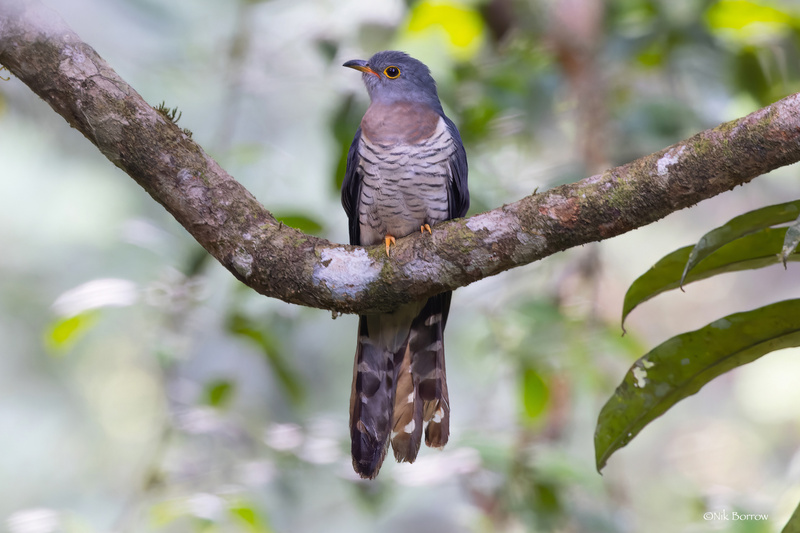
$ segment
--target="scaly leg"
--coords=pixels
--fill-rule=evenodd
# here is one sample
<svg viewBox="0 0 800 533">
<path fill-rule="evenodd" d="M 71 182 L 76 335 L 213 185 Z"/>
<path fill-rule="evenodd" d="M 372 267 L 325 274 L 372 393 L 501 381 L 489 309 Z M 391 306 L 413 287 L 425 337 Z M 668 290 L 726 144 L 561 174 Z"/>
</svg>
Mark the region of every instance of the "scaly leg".
<svg viewBox="0 0 800 533">
<path fill-rule="evenodd" d="M 387 257 L 390 256 L 390 246 L 396 244 L 396 242 L 395 237 L 387 234 L 385 237 L 385 246 Z"/>
</svg>

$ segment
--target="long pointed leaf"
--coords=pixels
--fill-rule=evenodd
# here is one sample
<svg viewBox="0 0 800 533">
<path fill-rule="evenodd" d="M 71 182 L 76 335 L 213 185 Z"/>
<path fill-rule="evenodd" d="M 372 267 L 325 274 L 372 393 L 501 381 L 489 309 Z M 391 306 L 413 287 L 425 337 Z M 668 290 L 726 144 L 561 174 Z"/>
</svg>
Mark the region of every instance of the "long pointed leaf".
<svg viewBox="0 0 800 533">
<path fill-rule="evenodd" d="M 725 224 L 707 233 L 698 241 L 687 261 L 681 277 L 681 286 L 687 277 L 688 273 L 704 259 L 723 246 L 744 236 L 775 225 L 792 221 L 800 215 L 800 199 L 796 201 L 764 207 L 733 218 Z"/>
<path fill-rule="evenodd" d="M 787 523 L 782 530 L 781 533 L 800 533 L 800 505 L 798 505 L 794 512 Z"/>
<path fill-rule="evenodd" d="M 725 372 L 750 362 L 774 350 L 800 345 L 800 299 L 779 302 L 751 311 L 729 315 L 698 330 L 682 334 L 667 340 L 634 363 L 621 384 L 602 409 L 599 416 L 595 436 L 596 466 L 601 471 L 610 456 L 633 439 L 643 428 L 681 400 L 698 392 L 704 385 Z"/>
<path fill-rule="evenodd" d="M 686 279 L 686 284 L 722 273 L 761 268 L 779 263 L 787 228 L 767 228 L 738 239 L 718 249 L 693 269 Z M 680 275 L 684 265 L 691 252 L 692 246 L 677 249 L 660 260 L 644 274 L 632 283 L 625 296 L 622 315 L 623 330 L 625 319 L 636 306 L 663 292 L 680 287 Z M 800 261 L 800 255 L 796 252 L 788 256 L 788 261 Z"/>
</svg>

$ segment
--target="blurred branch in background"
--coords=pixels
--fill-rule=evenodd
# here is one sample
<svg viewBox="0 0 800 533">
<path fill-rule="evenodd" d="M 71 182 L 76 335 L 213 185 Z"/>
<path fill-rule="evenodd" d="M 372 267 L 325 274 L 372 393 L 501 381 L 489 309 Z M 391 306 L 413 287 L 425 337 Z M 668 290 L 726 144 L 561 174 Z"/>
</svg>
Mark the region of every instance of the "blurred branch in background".
<svg viewBox="0 0 800 533">
<path fill-rule="evenodd" d="M 431 238 L 410 237 L 401 241 L 390 260 L 375 250 L 341 246 L 288 228 L 278 221 L 169 119 L 156 112 L 54 13 L 35 2 L 10 1 L 3 4 L 0 31 L 0 61 L 100 149 L 107 158 L 130 175 L 236 277 L 260 293 L 293 303 L 344 312 L 391 309 L 400 303 L 458 287 L 581 244 L 606 239 L 658 220 L 670 213 L 730 189 L 771 170 L 800 160 L 800 96 L 794 95 L 739 120 L 711 129 L 656 153 L 573 184 L 564 185 L 465 220 L 442 224 Z M 595 165 L 602 159 L 586 140 L 586 164 Z M 586 44 L 574 54 L 583 54 L 591 41 L 591 23 L 587 30 Z M 556 16 L 568 18 L 569 4 Z M 580 92 L 585 83 L 576 81 L 575 90 Z"/>
<path fill-rule="evenodd" d="M 549 40 L 569 85 L 571 99 L 574 103 L 577 128 L 577 143 L 576 149 L 589 173 L 599 172 L 609 166 L 608 145 L 611 140 L 606 113 L 606 81 L 600 70 L 596 55 L 602 50 L 604 6 L 602 0 L 559 0 L 551 5 L 549 31 Z"/>
</svg>

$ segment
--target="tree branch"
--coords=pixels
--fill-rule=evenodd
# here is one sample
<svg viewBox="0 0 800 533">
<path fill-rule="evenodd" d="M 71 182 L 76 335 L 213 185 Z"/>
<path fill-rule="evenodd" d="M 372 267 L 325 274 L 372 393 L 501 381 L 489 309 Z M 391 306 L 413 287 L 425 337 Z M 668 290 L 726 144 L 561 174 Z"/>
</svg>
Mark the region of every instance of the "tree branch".
<svg viewBox="0 0 800 533">
<path fill-rule="evenodd" d="M 292 303 L 343 312 L 388 311 L 403 302 L 430 296 L 543 258 L 567 248 L 613 237 L 747 182 L 764 173 L 800 160 L 800 94 L 795 94 L 743 118 L 712 128 L 656 153 L 572 184 L 561 186 L 472 217 L 437 225 L 432 235 L 415 235 L 399 240 L 389 259 L 380 247 L 365 248 L 335 244 L 279 224 L 263 206 L 175 125 L 152 108 L 53 12 L 34 1 L 2 0 L 0 7 L 0 62 L 87 138 L 114 164 L 133 178 L 175 217 L 204 248 L 243 282 L 260 293 Z"/>
</svg>

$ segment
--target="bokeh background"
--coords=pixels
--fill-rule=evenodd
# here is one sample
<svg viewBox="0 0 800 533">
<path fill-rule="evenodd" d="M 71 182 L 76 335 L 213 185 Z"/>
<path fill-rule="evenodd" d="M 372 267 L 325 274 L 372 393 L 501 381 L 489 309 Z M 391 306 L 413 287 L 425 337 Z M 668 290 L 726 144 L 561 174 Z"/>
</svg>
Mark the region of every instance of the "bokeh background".
<svg viewBox="0 0 800 533">
<path fill-rule="evenodd" d="M 356 318 L 286 304 L 257 295 L 216 264 L 164 210 L 13 76 L 0 84 L 0 525 L 11 533 L 115 532 L 626 532 L 779 531 L 800 500 L 800 351 L 784 349 L 722 377 L 660 418 L 611 459 L 601 476 L 594 468 L 593 435 L 597 414 L 632 362 L 661 341 L 726 315 L 798 295 L 798 265 L 717 277 L 651 300 L 631 315 L 623 337 L 618 320 L 626 287 L 662 256 L 749 209 L 797 198 L 798 168 L 791 166 L 622 237 L 574 249 L 456 291 L 446 337 L 452 414 L 452 438 L 445 451 L 423 449 L 415 465 L 385 464 L 376 482 L 359 481 L 350 468 L 347 422 Z M 44 0 L 151 104 L 178 108 L 180 125 L 277 216 L 304 231 L 346 243 L 347 222 L 338 200 L 345 152 L 368 101 L 359 74 L 339 66 L 388 48 L 406 50 L 432 67 L 447 114 L 459 125 L 469 155 L 472 214 L 622 164 L 800 90 L 800 5 L 793 1 L 599 0 L 266 0 Z M 764 521 L 705 520 L 704 512 L 767 514 Z"/>
</svg>

